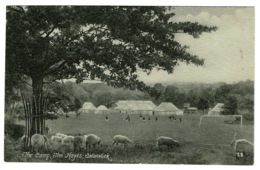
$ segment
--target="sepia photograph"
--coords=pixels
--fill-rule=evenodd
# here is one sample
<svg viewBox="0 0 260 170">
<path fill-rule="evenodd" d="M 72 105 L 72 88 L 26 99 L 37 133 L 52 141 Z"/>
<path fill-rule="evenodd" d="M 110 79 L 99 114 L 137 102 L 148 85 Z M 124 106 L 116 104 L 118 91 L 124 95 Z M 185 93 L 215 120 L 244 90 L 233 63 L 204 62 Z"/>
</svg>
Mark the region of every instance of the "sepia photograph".
<svg viewBox="0 0 260 170">
<path fill-rule="evenodd" d="M 4 162 L 47 163 L 148 164 L 219 165 L 255 165 L 254 153 L 255 44 L 255 6 L 182 6 L 124 5 L 5 5 L 5 39 L 4 110 Z"/>
</svg>

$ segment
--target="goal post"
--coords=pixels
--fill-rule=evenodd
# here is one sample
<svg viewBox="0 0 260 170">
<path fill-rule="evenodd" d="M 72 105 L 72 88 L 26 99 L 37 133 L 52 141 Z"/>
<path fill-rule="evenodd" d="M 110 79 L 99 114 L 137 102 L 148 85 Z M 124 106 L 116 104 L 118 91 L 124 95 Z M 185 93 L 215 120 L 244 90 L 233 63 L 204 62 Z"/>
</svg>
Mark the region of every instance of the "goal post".
<svg viewBox="0 0 260 170">
<path fill-rule="evenodd" d="M 235 118 L 240 117 L 240 127 L 242 131 L 243 125 L 243 116 L 241 115 L 202 115 L 201 117 L 200 115 L 199 129 L 200 129 L 203 118 L 208 117 L 222 117 Z"/>
</svg>

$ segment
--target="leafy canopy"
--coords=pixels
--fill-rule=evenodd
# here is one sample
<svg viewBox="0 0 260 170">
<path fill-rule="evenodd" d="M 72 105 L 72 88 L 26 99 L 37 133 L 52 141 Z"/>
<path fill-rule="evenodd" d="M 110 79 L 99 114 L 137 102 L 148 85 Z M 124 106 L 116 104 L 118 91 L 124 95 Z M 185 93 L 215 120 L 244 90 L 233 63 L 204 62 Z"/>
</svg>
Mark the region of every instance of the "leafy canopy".
<svg viewBox="0 0 260 170">
<path fill-rule="evenodd" d="M 61 79 L 76 78 L 78 83 L 87 78 L 92 80 L 97 79 L 115 87 L 127 87 L 131 89 L 138 89 L 142 91 L 153 91 L 142 82 L 138 80 L 137 70 L 141 70 L 149 74 L 153 68 L 160 69 L 172 73 L 176 65 L 180 62 L 185 62 L 188 64 L 203 65 L 204 60 L 187 52 L 188 47 L 182 45 L 175 40 L 175 33 L 186 33 L 192 35 L 195 39 L 204 32 L 209 32 L 214 31 L 218 28 L 205 26 L 196 23 L 186 22 L 171 22 L 174 18 L 173 9 L 165 7 L 151 7 L 143 6 L 141 7 L 105 6 L 13 6 L 7 6 L 6 47 L 6 56 L 7 74 L 14 74 L 25 75 L 33 79 L 57 80 Z"/>
</svg>

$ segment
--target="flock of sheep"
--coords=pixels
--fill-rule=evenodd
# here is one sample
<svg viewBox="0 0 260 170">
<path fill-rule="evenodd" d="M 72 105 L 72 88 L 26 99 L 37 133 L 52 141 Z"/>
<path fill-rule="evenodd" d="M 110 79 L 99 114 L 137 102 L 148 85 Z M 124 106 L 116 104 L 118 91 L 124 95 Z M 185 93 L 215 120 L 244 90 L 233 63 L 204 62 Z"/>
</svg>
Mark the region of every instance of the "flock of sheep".
<svg viewBox="0 0 260 170">
<path fill-rule="evenodd" d="M 51 136 L 50 141 L 45 135 L 37 134 L 32 135 L 31 140 L 31 146 L 32 152 L 39 152 L 39 150 L 44 148 L 48 148 L 48 146 L 52 146 L 54 148 L 58 148 L 62 146 L 66 148 L 66 151 L 83 151 L 88 148 L 90 149 L 100 145 L 101 141 L 101 138 L 94 134 L 83 135 L 71 136 L 65 134 L 59 133 L 54 134 L 56 135 Z M 165 146 L 170 149 L 179 148 L 180 150 L 180 146 L 179 142 L 169 137 L 163 136 L 161 136 L 157 138 L 157 142 L 159 149 L 164 146 Z M 122 135 L 116 135 L 113 137 L 113 141 L 112 145 L 115 145 L 122 144 L 125 146 L 129 144 L 133 144 L 134 142 L 127 137 Z M 22 139 L 23 141 L 26 136 L 23 136 Z"/>
<path fill-rule="evenodd" d="M 65 147 L 66 151 L 83 151 L 87 149 L 95 148 L 96 146 L 100 146 L 101 140 L 101 138 L 94 134 L 83 135 L 71 136 L 65 134 L 59 133 L 54 134 L 56 135 L 51 136 L 50 141 L 45 135 L 37 134 L 32 135 L 31 140 L 31 146 L 32 152 L 39 152 L 39 150 L 44 148 L 48 148 L 48 146 L 51 146 L 55 148 L 58 148 L 62 146 Z M 232 141 L 231 142 L 231 146 L 234 146 L 234 150 L 236 154 L 236 158 L 242 158 L 246 156 L 246 157 L 252 155 L 254 151 L 254 144 L 245 139 L 236 139 L 237 132 L 235 134 Z M 157 138 L 157 140 L 158 148 L 161 149 L 161 147 L 165 146 L 169 149 L 173 149 L 177 148 L 180 149 L 180 144 L 178 141 L 166 136 L 161 136 Z M 134 142 L 127 137 L 122 135 L 116 135 L 113 137 L 113 141 L 112 145 L 115 145 L 122 144 L 125 146 L 129 144 L 133 144 Z M 27 137 L 23 135 L 22 140 L 23 140 Z"/>
</svg>

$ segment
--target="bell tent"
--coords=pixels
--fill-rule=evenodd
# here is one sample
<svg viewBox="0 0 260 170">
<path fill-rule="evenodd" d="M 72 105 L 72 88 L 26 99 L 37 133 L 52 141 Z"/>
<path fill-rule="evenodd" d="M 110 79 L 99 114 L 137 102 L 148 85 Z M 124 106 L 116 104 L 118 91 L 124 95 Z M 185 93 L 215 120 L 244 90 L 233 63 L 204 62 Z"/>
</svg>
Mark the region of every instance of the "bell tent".
<svg viewBox="0 0 260 170">
<path fill-rule="evenodd" d="M 224 109 L 224 104 L 222 103 L 217 103 L 215 107 L 208 112 L 208 115 L 221 115 L 221 113 Z"/>
<path fill-rule="evenodd" d="M 84 113 L 94 113 L 96 109 L 96 107 L 92 104 L 94 103 L 89 102 L 85 102 L 82 107 L 83 114 Z"/>
<path fill-rule="evenodd" d="M 108 114 L 108 110 L 106 106 L 102 105 L 101 105 L 95 110 L 95 114 Z"/>
</svg>

